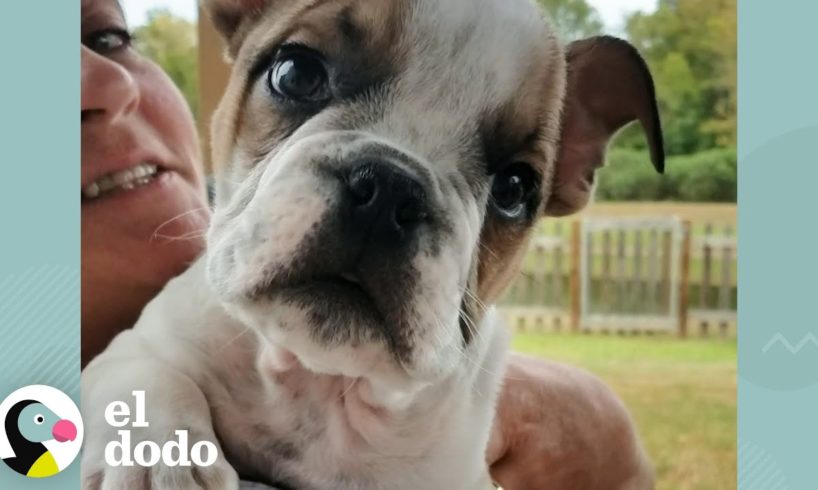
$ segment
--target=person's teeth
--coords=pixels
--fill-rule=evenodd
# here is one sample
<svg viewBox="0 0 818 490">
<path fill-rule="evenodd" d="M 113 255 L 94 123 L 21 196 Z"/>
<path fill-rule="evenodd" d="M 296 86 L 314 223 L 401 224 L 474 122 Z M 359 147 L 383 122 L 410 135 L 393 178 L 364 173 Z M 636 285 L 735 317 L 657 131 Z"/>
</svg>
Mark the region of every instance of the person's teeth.
<svg viewBox="0 0 818 490">
<path fill-rule="evenodd" d="M 112 176 L 115 183 L 122 186 L 131 181 L 135 177 L 134 173 L 129 170 L 125 170 L 116 173 Z"/>
<path fill-rule="evenodd" d="M 98 184 L 95 182 L 85 187 L 82 191 L 83 196 L 87 198 L 94 198 L 99 195 L 100 191 Z"/>
<path fill-rule="evenodd" d="M 117 184 L 111 176 L 105 176 L 97 180 L 97 185 L 98 183 L 101 192 L 105 192 L 117 187 Z"/>
<path fill-rule="evenodd" d="M 115 189 L 130 190 L 142 185 L 148 184 L 152 179 L 158 170 L 157 165 L 147 163 L 143 163 L 131 168 L 106 175 L 86 186 L 82 190 L 83 197 L 90 199 L 95 198 L 102 194 Z"/>
</svg>

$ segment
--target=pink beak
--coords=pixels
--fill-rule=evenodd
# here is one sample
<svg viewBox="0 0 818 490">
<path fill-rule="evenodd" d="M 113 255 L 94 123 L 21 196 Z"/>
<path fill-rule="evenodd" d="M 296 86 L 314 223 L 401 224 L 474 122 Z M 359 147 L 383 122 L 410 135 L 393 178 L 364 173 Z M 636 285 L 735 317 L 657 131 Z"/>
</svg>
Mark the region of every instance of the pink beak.
<svg viewBox="0 0 818 490">
<path fill-rule="evenodd" d="M 77 435 L 77 428 L 70 420 L 62 419 L 55 424 L 52 429 L 52 434 L 55 440 L 59 442 L 73 441 Z"/>
</svg>

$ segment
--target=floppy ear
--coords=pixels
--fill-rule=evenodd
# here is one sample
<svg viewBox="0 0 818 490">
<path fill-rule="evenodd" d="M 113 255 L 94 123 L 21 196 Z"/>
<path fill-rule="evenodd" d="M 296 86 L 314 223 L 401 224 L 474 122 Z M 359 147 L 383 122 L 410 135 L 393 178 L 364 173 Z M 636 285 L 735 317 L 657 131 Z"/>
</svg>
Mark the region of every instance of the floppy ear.
<svg viewBox="0 0 818 490">
<path fill-rule="evenodd" d="M 256 19 L 261 14 L 273 0 L 201 0 L 201 4 L 204 10 L 208 15 L 216 29 L 230 45 L 234 44 L 232 41 L 236 34 L 241 31 L 242 25 L 246 19 Z"/>
<path fill-rule="evenodd" d="M 596 170 L 604 164 L 605 153 L 610 139 L 617 131 L 630 122 L 639 120 L 646 134 L 652 162 L 659 173 L 664 172 L 664 148 L 652 77 L 645 62 L 634 47 L 625 41 L 609 36 L 598 36 L 570 43 L 566 54 L 568 74 L 559 149 L 552 192 L 545 207 L 545 214 L 549 216 L 562 216 L 579 211 L 587 204 L 593 191 Z"/>
</svg>

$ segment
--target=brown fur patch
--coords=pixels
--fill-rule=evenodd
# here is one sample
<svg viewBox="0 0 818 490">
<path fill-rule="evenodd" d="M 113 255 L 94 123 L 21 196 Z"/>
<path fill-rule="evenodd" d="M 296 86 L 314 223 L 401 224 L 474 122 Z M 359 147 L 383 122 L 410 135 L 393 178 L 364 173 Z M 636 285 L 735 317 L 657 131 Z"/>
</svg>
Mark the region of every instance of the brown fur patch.
<svg viewBox="0 0 818 490">
<path fill-rule="evenodd" d="M 276 47 L 284 43 L 295 43 L 307 46 L 325 54 L 328 59 L 349 58 L 353 56 L 351 69 L 376 76 L 388 72 L 390 63 L 397 63 L 398 54 L 388 48 L 397 46 L 396 40 L 401 32 L 394 26 L 400 26 L 404 2 L 386 2 L 378 0 L 277 0 L 253 24 L 246 22 L 228 41 L 235 51 L 232 73 L 223 98 L 214 114 L 212 123 L 213 165 L 217 171 L 230 161 L 231 153 L 236 147 L 256 157 L 266 154 L 296 129 L 303 121 L 294 120 L 272 109 L 264 91 L 255 90 L 258 80 L 248 78 L 265 56 L 271 57 Z"/>
<path fill-rule="evenodd" d="M 540 72 L 526 78 L 526 83 L 517 91 L 517 97 L 504 108 L 494 126 L 494 141 L 516 142 L 520 146 L 514 149 L 517 159 L 527 162 L 539 171 L 543 179 L 541 186 L 542 202 L 534 220 L 528 223 L 517 225 L 504 223 L 488 214 L 481 232 L 481 243 L 479 248 L 478 281 L 478 297 L 486 304 L 493 304 L 516 274 L 528 245 L 531 233 L 550 191 L 554 163 L 557 153 L 560 128 L 560 112 L 565 92 L 566 67 L 564 57 L 556 38 L 552 38 L 549 44 L 552 48 L 548 56 L 535 65 Z M 507 148 L 493 150 L 502 155 Z"/>
<path fill-rule="evenodd" d="M 237 47 L 233 73 L 225 95 L 213 119 L 213 165 L 217 169 L 232 159 L 231 152 L 238 150 L 251 162 L 266 156 L 304 122 L 273 109 L 267 93 L 258 89 L 259 81 L 247 79 L 258 63 L 284 42 L 294 42 L 314 48 L 330 59 L 341 59 L 348 69 L 369 75 L 362 86 L 400 72 L 404 55 L 401 36 L 412 2 L 373 0 L 276 0 L 274 9 L 268 9 L 254 24 L 243 26 L 241 45 Z M 565 94 L 566 66 L 563 50 L 552 30 L 539 44 L 543 51 L 540 58 L 533 56 L 525 68 L 528 72 L 511 100 L 497 101 L 500 105 L 477 121 L 489 172 L 506 163 L 523 161 L 533 166 L 542 176 L 540 206 L 534 215 L 538 218 L 549 195 L 560 134 L 561 111 Z M 484 221 L 470 282 L 480 303 L 494 303 L 516 273 L 525 251 L 536 218 L 523 223 L 506 223 L 489 210 Z M 347 107 L 334 113 L 331 106 L 316 117 L 330 121 L 334 129 L 354 128 L 366 114 L 358 115 Z"/>
</svg>

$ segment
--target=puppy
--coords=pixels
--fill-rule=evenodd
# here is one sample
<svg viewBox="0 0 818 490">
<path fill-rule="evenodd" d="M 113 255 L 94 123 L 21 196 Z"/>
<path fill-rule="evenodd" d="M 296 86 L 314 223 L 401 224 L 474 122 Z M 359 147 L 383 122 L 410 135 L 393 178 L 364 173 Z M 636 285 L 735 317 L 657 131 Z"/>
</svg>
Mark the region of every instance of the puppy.
<svg viewBox="0 0 818 490">
<path fill-rule="evenodd" d="M 216 201 L 205 255 L 147 306 L 136 326 L 120 335 L 83 373 L 83 401 L 87 430 L 83 467 L 85 488 L 237 488 L 238 476 L 293 489 L 487 489 L 491 484 L 484 458 L 503 369 L 506 338 L 492 305 L 515 273 L 536 220 L 575 212 L 587 203 L 609 138 L 626 123 L 639 119 L 646 131 L 654 166 L 663 168 L 662 139 L 651 77 L 639 54 L 624 41 L 600 36 L 563 47 L 530 0 L 207 0 L 204 6 L 224 37 L 233 66 L 231 79 L 213 121 L 213 157 L 218 167 Z M 110 401 L 131 399 L 132 390 L 145 390 L 149 427 L 134 428 L 131 442 L 168 440 L 178 428 L 189 430 L 189 441 L 208 440 L 217 444 L 221 455 L 209 467 L 108 467 L 103 456 L 106 443 L 119 437 L 102 416 Z"/>
</svg>

